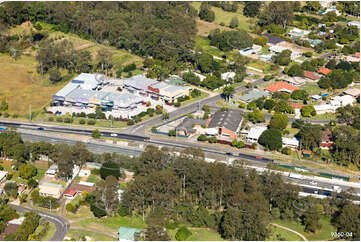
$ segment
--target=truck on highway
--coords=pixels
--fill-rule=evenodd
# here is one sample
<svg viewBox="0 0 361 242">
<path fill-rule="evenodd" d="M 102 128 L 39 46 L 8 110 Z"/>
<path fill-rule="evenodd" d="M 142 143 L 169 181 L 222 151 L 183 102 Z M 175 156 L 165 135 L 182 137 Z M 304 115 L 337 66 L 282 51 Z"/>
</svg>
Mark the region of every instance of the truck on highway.
<svg viewBox="0 0 361 242">
<path fill-rule="evenodd" d="M 293 173 L 289 173 L 289 177 L 292 178 L 298 179 L 302 179 L 302 175 L 301 174 Z"/>
<path fill-rule="evenodd" d="M 5 130 L 5 128 L 0 127 L 0 132 L 4 132 Z"/>
</svg>

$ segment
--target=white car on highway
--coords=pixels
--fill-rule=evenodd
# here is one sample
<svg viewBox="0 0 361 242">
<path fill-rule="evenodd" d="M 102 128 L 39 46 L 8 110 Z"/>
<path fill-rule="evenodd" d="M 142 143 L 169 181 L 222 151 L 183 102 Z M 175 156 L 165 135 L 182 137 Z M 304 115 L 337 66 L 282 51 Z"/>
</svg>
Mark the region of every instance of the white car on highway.
<svg viewBox="0 0 361 242">
<path fill-rule="evenodd" d="M 111 133 L 110 136 L 113 137 L 117 137 L 119 135 L 115 133 Z"/>
<path fill-rule="evenodd" d="M 310 184 L 313 185 L 317 185 L 317 182 L 313 181 L 310 181 Z"/>
</svg>

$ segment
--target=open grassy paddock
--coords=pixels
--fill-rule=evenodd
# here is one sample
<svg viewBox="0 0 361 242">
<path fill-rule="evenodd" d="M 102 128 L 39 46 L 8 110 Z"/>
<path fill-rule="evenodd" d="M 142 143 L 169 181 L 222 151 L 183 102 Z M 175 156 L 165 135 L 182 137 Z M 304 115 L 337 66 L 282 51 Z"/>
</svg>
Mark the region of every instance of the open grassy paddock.
<svg viewBox="0 0 361 242">
<path fill-rule="evenodd" d="M 216 231 L 211 229 L 203 228 L 187 228 L 191 231 L 192 235 L 186 239 L 188 240 L 186 241 L 223 241 L 225 240 L 221 238 L 220 234 Z M 177 231 L 177 229 L 173 229 L 175 230 L 169 230 L 167 231 L 169 236 L 171 240 L 175 241 L 175 235 Z"/>
<path fill-rule="evenodd" d="M 220 8 L 211 6 L 213 7 L 210 8 L 215 12 L 215 18 L 214 23 L 219 24 L 223 24 L 228 27 L 233 17 L 237 17 L 239 21 L 239 25 L 236 29 L 242 29 L 248 31 L 250 30 L 250 26 L 249 19 L 242 14 L 243 9 L 243 5 L 242 4 L 238 4 L 238 11 L 236 12 L 229 12 L 225 11 Z M 199 11 L 201 4 L 201 2 L 191 2 L 191 5 L 197 9 Z"/>
<path fill-rule="evenodd" d="M 109 236 L 106 235 L 101 233 L 89 231 L 89 230 L 71 229 L 70 229 L 67 235 L 67 236 L 75 239 L 76 240 L 80 240 L 81 237 L 86 236 L 90 237 L 91 239 L 91 241 L 113 241 L 117 240 L 116 238 Z"/>
<path fill-rule="evenodd" d="M 332 240 L 334 239 L 331 234 L 331 232 L 334 232 L 338 230 L 331 224 L 330 219 L 330 218 L 325 216 L 321 216 L 320 223 L 322 225 L 321 230 L 315 233 L 308 233 L 304 231 L 304 225 L 301 224 L 296 222 L 297 221 L 278 220 L 273 221 L 274 223 L 287 227 L 300 233 L 305 236 L 308 240 L 318 240 L 316 241 L 323 240 Z"/>
<path fill-rule="evenodd" d="M 298 234 L 292 233 L 292 232 L 278 227 L 272 226 L 271 229 L 271 233 L 269 237 L 268 236 L 267 241 L 276 241 L 280 240 L 291 241 L 302 241 L 304 240 L 297 235 Z"/>
</svg>

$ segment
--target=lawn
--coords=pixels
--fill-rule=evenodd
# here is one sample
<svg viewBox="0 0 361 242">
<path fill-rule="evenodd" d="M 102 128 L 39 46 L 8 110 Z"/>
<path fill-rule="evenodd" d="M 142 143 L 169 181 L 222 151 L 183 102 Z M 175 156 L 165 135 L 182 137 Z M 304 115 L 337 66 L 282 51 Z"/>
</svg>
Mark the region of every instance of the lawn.
<svg viewBox="0 0 361 242">
<path fill-rule="evenodd" d="M 70 220 L 75 219 L 81 218 L 85 219 L 90 218 L 94 218 L 93 214 L 90 210 L 89 206 L 80 206 L 76 212 L 76 213 L 67 212 L 66 214 L 66 218 Z"/>
<path fill-rule="evenodd" d="M 275 220 L 273 222 L 283 226 L 287 227 L 296 231 L 304 235 L 307 239 L 312 240 L 331 240 L 335 239 L 331 236 L 331 232 L 334 232 L 338 230 L 330 223 L 330 218 L 325 216 L 321 216 L 320 223 L 322 226 L 321 230 L 316 233 L 312 234 L 313 233 L 306 233 L 304 230 L 304 226 L 299 223 L 295 221 Z"/>
<path fill-rule="evenodd" d="M 205 228 L 188 228 L 192 233 L 192 235 L 186 240 L 189 241 L 224 241 L 218 233 L 214 230 L 209 229 Z M 176 240 L 175 237 L 175 235 L 177 231 L 177 229 L 175 230 L 168 230 L 168 234 L 173 241 Z"/>
<path fill-rule="evenodd" d="M 101 180 L 99 176 L 91 174 L 92 175 L 89 175 L 88 179 L 87 177 L 87 182 L 97 183 L 98 182 Z"/>
<path fill-rule="evenodd" d="M 117 231 L 120 226 L 136 228 L 146 228 L 146 226 L 145 222 L 143 222 L 141 217 L 140 216 L 126 217 L 114 216 L 116 217 L 95 218 L 88 218 L 81 221 L 75 223 L 74 225 L 77 225 L 81 226 L 86 227 L 91 224 L 101 224 L 110 229 L 113 231 Z"/>
<path fill-rule="evenodd" d="M 312 120 L 336 120 L 336 114 L 334 113 L 326 113 L 324 114 L 319 114 L 310 118 Z"/>
<path fill-rule="evenodd" d="M 308 82 L 300 87 L 302 88 L 300 89 L 306 90 L 312 97 L 312 95 L 316 95 L 320 93 L 322 89 L 316 84 L 318 83 L 314 83 Z"/>
<path fill-rule="evenodd" d="M 117 239 L 104 234 L 87 230 L 70 229 L 67 235 L 67 236 L 75 239 L 76 240 L 80 240 L 80 237 L 87 236 L 91 237 L 92 241 L 116 241 Z"/>
<path fill-rule="evenodd" d="M 119 189 L 124 190 L 126 189 L 127 185 L 126 183 L 120 182 L 119 185 Z"/>
<path fill-rule="evenodd" d="M 213 56 L 222 57 L 222 55 L 225 53 L 215 47 L 210 45 L 210 41 L 207 37 L 197 36 L 199 37 L 195 38 L 195 49 L 200 48 L 201 48 L 203 52 L 207 53 Z"/>
<path fill-rule="evenodd" d="M 51 222 L 49 223 L 50 227 L 48 231 L 44 236 L 44 237 L 41 238 L 42 241 L 49 241 L 53 235 L 56 230 L 56 229 L 55 225 Z"/>
<path fill-rule="evenodd" d="M 271 229 L 271 233 L 270 235 L 267 239 L 267 241 L 277 241 L 281 240 L 288 241 L 303 241 L 303 239 L 301 238 L 296 234 L 286 230 L 282 229 L 278 227 L 272 226 Z"/>
<path fill-rule="evenodd" d="M 46 169 L 38 168 L 37 169 L 37 174 L 34 178 L 35 180 L 39 180 L 45 175 L 46 171 Z"/>
<path fill-rule="evenodd" d="M 299 131 L 299 129 L 295 128 L 287 128 L 285 129 L 289 131 L 289 135 L 292 136 L 296 135 Z"/>
<path fill-rule="evenodd" d="M 221 24 L 223 24 L 228 27 L 233 17 L 237 17 L 239 21 L 239 26 L 236 28 L 241 29 L 248 31 L 250 30 L 250 24 L 247 17 L 243 16 L 242 11 L 243 11 L 241 6 L 239 3 L 239 7 L 237 12 L 229 12 L 225 11 L 220 8 L 216 7 L 211 7 L 215 14 L 215 18 L 214 23 Z M 194 7 L 199 11 L 201 3 L 202 2 L 191 2 L 191 5 Z"/>
</svg>

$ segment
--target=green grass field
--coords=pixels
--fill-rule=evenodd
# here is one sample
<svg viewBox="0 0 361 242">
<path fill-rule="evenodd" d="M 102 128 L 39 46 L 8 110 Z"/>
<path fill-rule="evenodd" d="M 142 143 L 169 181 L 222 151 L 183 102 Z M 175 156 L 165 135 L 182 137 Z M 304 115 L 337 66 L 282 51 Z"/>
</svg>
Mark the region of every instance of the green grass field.
<svg viewBox="0 0 361 242">
<path fill-rule="evenodd" d="M 322 225 L 321 230 L 316 233 L 306 233 L 304 230 L 304 226 L 299 223 L 295 221 L 275 220 L 273 222 L 283 226 L 287 227 L 296 231 L 300 233 L 310 240 L 318 240 L 316 241 L 323 240 L 331 240 L 335 239 L 331 236 L 331 232 L 334 232 L 338 230 L 332 225 L 331 226 L 330 218 L 325 216 L 321 216 L 320 223 Z"/>
<path fill-rule="evenodd" d="M 87 230 L 70 229 L 67 235 L 67 236 L 76 239 L 74 240 L 78 240 L 81 238 L 79 237 L 87 236 L 92 237 L 90 238 L 94 241 L 113 241 L 117 240 L 116 238 L 100 233 Z"/>
<path fill-rule="evenodd" d="M 90 218 L 88 218 L 75 223 L 73 224 L 80 226 L 86 227 L 91 224 L 100 224 L 109 229 L 113 231 L 117 231 L 120 226 L 130 227 L 135 228 L 146 228 L 146 226 L 145 222 L 143 222 L 141 217 L 136 216 L 132 217 L 126 217 L 114 216 L 116 217 L 95 218 L 96 217 Z"/>
<path fill-rule="evenodd" d="M 303 239 L 301 238 L 296 234 L 278 227 L 272 226 L 271 229 L 271 233 L 269 237 L 268 237 L 266 241 L 277 241 L 283 239 L 281 240 L 290 241 L 303 241 Z"/>
<path fill-rule="evenodd" d="M 41 238 L 42 241 L 49 241 L 53 235 L 56 230 L 56 228 L 54 224 L 50 222 L 50 224 L 49 222 L 50 227 L 48 231 L 44 236 L 44 237 Z"/>
<path fill-rule="evenodd" d="M 200 48 L 201 48 L 203 52 L 207 53 L 213 56 L 222 57 L 223 54 L 224 56 L 224 52 L 215 47 L 210 45 L 210 40 L 206 37 L 199 36 L 195 38 L 195 49 Z"/>
<path fill-rule="evenodd" d="M 220 8 L 211 6 L 213 7 L 210 8 L 215 12 L 215 18 L 214 23 L 221 24 L 222 22 L 225 26 L 229 26 L 230 22 L 233 17 L 237 17 L 239 21 L 239 26 L 236 28 L 248 31 L 249 31 L 250 27 L 250 24 L 247 17 L 243 16 L 242 11 L 243 11 L 241 6 L 239 3 L 239 7 L 237 12 L 229 12 L 225 11 Z M 199 11 L 201 3 L 202 2 L 191 2 L 191 5 L 197 9 Z"/>
<path fill-rule="evenodd" d="M 318 83 L 314 83 L 308 82 L 307 83 L 301 86 L 301 89 L 305 90 L 311 95 L 316 95 L 320 93 L 322 89 L 316 84 Z"/>
<path fill-rule="evenodd" d="M 97 183 L 98 182 L 101 180 L 99 176 L 91 174 L 87 179 L 87 182 Z"/>
<path fill-rule="evenodd" d="M 192 233 L 192 235 L 186 240 L 189 241 L 224 241 L 224 238 L 223 240 L 218 232 L 217 234 L 217 231 L 209 229 L 203 228 L 188 228 Z M 177 231 L 177 229 L 173 230 L 169 230 L 167 231 L 169 236 L 171 239 L 171 240 L 175 241 L 175 235 Z"/>
</svg>

